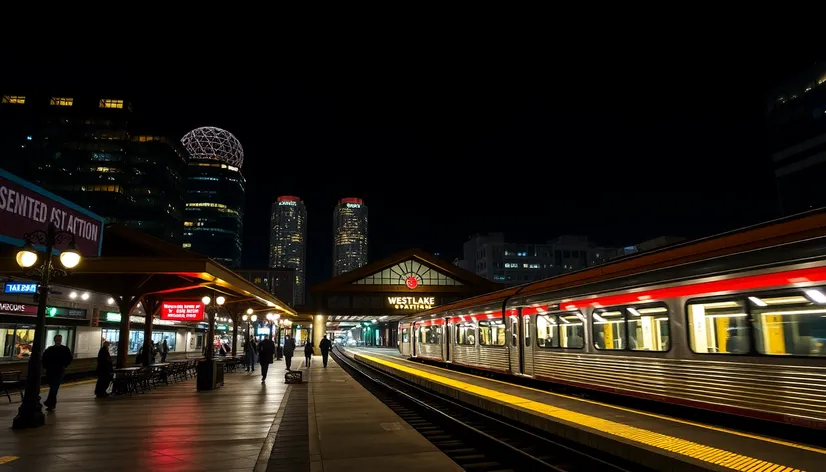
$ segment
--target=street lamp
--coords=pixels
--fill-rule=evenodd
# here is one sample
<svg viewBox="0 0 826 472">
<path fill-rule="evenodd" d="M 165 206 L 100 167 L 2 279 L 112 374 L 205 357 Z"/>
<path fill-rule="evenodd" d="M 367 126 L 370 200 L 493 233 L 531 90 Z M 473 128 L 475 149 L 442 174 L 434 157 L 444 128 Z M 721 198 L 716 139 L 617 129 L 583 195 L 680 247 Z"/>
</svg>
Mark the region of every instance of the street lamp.
<svg viewBox="0 0 826 472">
<path fill-rule="evenodd" d="M 41 373 L 42 369 L 41 362 L 45 329 L 45 321 L 50 279 L 54 276 L 67 274 L 66 270 L 55 267 L 52 261 L 54 246 L 68 242 L 68 248 L 59 255 L 60 264 L 66 269 L 72 269 L 80 263 L 81 257 L 75 246 L 74 233 L 58 230 L 51 222 L 46 231 L 37 231 L 24 234 L 25 245 L 17 252 L 16 261 L 21 268 L 28 269 L 27 274 L 40 276 L 38 308 L 34 338 L 28 364 L 28 369 L 25 393 L 17 414 L 13 420 L 13 428 L 18 429 L 42 426 L 45 422 L 40 399 Z M 38 255 L 34 247 L 35 243 L 46 247 L 45 256 L 39 267 L 34 267 L 38 260 Z"/>
</svg>

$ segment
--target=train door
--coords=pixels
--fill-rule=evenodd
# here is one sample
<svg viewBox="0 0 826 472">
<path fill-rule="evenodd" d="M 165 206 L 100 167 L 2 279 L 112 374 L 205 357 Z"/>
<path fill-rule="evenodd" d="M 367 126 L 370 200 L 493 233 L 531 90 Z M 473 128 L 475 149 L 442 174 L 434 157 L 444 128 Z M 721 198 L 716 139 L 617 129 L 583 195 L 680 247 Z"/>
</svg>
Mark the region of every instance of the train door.
<svg viewBox="0 0 826 472">
<path fill-rule="evenodd" d="M 520 328 L 521 336 L 522 369 L 522 374 L 529 376 L 533 376 L 534 337 L 531 333 L 535 333 L 532 323 L 534 320 L 530 314 L 526 316 L 520 316 L 519 318 L 521 322 Z"/>
<path fill-rule="evenodd" d="M 510 371 L 515 374 L 521 374 L 523 370 L 523 358 L 520 340 L 520 324 L 518 318 L 518 310 L 508 310 L 507 322 L 508 326 L 508 331 L 510 334 L 508 344 L 510 363 Z"/>
<path fill-rule="evenodd" d="M 411 334 L 411 340 L 412 356 L 416 358 L 418 351 L 418 337 L 417 332 L 418 328 L 415 322 L 410 326 Z"/>
</svg>

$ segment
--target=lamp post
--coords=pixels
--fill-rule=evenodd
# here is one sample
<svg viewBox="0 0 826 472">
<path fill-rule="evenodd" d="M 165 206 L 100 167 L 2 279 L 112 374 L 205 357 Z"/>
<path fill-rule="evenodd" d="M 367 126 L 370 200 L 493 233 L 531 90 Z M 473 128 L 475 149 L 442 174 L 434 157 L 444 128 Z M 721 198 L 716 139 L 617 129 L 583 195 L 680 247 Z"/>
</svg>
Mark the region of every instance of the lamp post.
<svg viewBox="0 0 826 472">
<path fill-rule="evenodd" d="M 60 253 L 59 260 L 65 269 L 71 269 L 77 266 L 82 258 L 75 247 L 74 234 L 64 231 L 59 231 L 51 222 L 46 231 L 37 231 L 23 235 L 26 242 L 23 248 L 17 253 L 16 260 L 22 269 L 30 269 L 27 273 L 31 275 L 39 275 L 40 282 L 37 317 L 34 338 L 28 365 L 28 371 L 24 398 L 13 421 L 12 427 L 16 429 L 29 428 L 42 426 L 45 422 L 40 399 L 41 373 L 42 369 L 41 362 L 43 347 L 47 301 L 50 288 L 49 283 L 53 275 L 66 275 L 66 271 L 55 267 L 52 263 L 53 246 L 69 242 L 68 249 Z M 39 259 L 33 244 L 46 245 L 46 254 L 40 266 L 32 269 Z"/>
<path fill-rule="evenodd" d="M 249 364 L 253 361 L 250 357 L 252 354 L 249 349 L 250 345 L 250 325 L 256 321 L 257 317 L 254 313 L 253 308 L 248 308 L 242 318 L 245 323 L 245 335 L 244 354 L 248 370 L 250 366 Z"/>
<path fill-rule="evenodd" d="M 206 360 L 211 361 L 213 358 L 213 349 L 215 326 L 215 321 L 218 310 L 225 302 L 225 298 L 223 296 L 219 296 L 214 299 L 214 304 L 210 296 L 205 296 L 201 299 L 205 306 L 205 312 L 208 317 L 208 327 L 206 345 L 207 345 Z"/>
</svg>

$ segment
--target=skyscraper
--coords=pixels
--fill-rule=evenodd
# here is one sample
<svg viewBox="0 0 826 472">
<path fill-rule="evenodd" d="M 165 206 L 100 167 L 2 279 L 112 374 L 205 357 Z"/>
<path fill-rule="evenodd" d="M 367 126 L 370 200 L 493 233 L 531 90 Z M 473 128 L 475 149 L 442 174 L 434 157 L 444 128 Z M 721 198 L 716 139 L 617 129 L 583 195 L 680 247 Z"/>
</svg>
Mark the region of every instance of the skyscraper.
<svg viewBox="0 0 826 472">
<path fill-rule="evenodd" d="M 361 198 L 342 198 L 335 207 L 333 218 L 334 236 L 333 259 L 333 272 L 334 276 L 356 269 L 368 263 L 368 209 Z"/>
<path fill-rule="evenodd" d="M 293 196 L 279 196 L 272 206 L 270 241 L 270 268 L 288 268 L 295 269 L 294 302 L 302 306 L 305 302 L 306 241 L 306 231 L 307 217 L 305 205 L 300 198 Z"/>
<path fill-rule="evenodd" d="M 245 193 L 245 180 L 241 172 L 244 154 L 240 142 L 228 131 L 213 127 L 202 127 L 189 132 L 181 139 L 189 155 L 186 183 L 186 202 L 183 227 L 183 247 L 207 256 L 228 267 L 235 268 L 240 267 Z"/>
<path fill-rule="evenodd" d="M 180 243 L 184 203 L 185 149 L 176 139 L 170 139 L 145 127 L 139 129 L 133 124 L 131 103 L 121 97 L 104 97 L 72 94 L 54 95 L 22 92 L 17 95 L 3 95 L 0 104 L 0 151 L 5 169 L 23 178 L 43 187 L 104 217 L 107 223 L 118 223 L 175 243 Z"/>
</svg>

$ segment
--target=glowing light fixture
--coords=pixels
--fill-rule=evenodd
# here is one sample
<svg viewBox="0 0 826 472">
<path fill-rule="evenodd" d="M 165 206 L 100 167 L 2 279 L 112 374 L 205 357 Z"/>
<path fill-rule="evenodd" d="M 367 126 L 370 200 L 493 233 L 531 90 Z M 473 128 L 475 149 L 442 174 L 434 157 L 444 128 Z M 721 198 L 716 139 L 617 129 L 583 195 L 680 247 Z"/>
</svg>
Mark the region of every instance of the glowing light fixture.
<svg viewBox="0 0 826 472">
<path fill-rule="evenodd" d="M 37 254 L 34 249 L 34 248 L 30 242 L 26 242 L 26 243 L 18 252 L 16 256 L 16 260 L 18 264 L 21 268 L 28 268 L 33 266 L 37 261 Z"/>
<path fill-rule="evenodd" d="M 224 304 L 226 300 L 225 297 L 221 296 L 217 296 L 219 297 L 216 297 L 216 302 L 219 306 Z"/>
<path fill-rule="evenodd" d="M 826 304 L 826 297 L 823 293 L 818 290 L 805 290 L 805 294 L 816 303 L 821 304 Z"/>
<path fill-rule="evenodd" d="M 751 296 L 752 297 L 748 297 L 748 298 L 754 305 L 762 307 L 769 306 L 764 301 L 757 297 Z"/>
<path fill-rule="evenodd" d="M 88 300 L 90 296 L 88 292 L 85 292 L 81 295 L 81 299 L 85 301 L 86 300 Z"/>
<path fill-rule="evenodd" d="M 255 322 L 257 319 L 257 315 L 253 314 L 250 319 L 251 319 L 252 322 Z"/>
<path fill-rule="evenodd" d="M 78 296 L 78 294 L 74 291 L 69 294 L 70 299 L 76 299 Z"/>
<path fill-rule="evenodd" d="M 211 298 L 208 296 L 204 296 L 201 300 L 204 305 L 209 305 L 211 301 Z"/>
<path fill-rule="evenodd" d="M 110 297 L 107 301 L 107 304 L 112 305 L 116 304 L 115 303 L 115 302 L 114 298 Z"/>
<path fill-rule="evenodd" d="M 248 308 L 246 312 L 248 316 L 253 314 L 253 310 L 252 308 Z"/>
<path fill-rule="evenodd" d="M 61 263 L 65 268 L 70 269 L 74 268 L 80 263 L 81 257 L 80 253 L 75 247 L 73 242 L 71 242 L 69 248 L 60 253 L 59 258 Z"/>
</svg>

